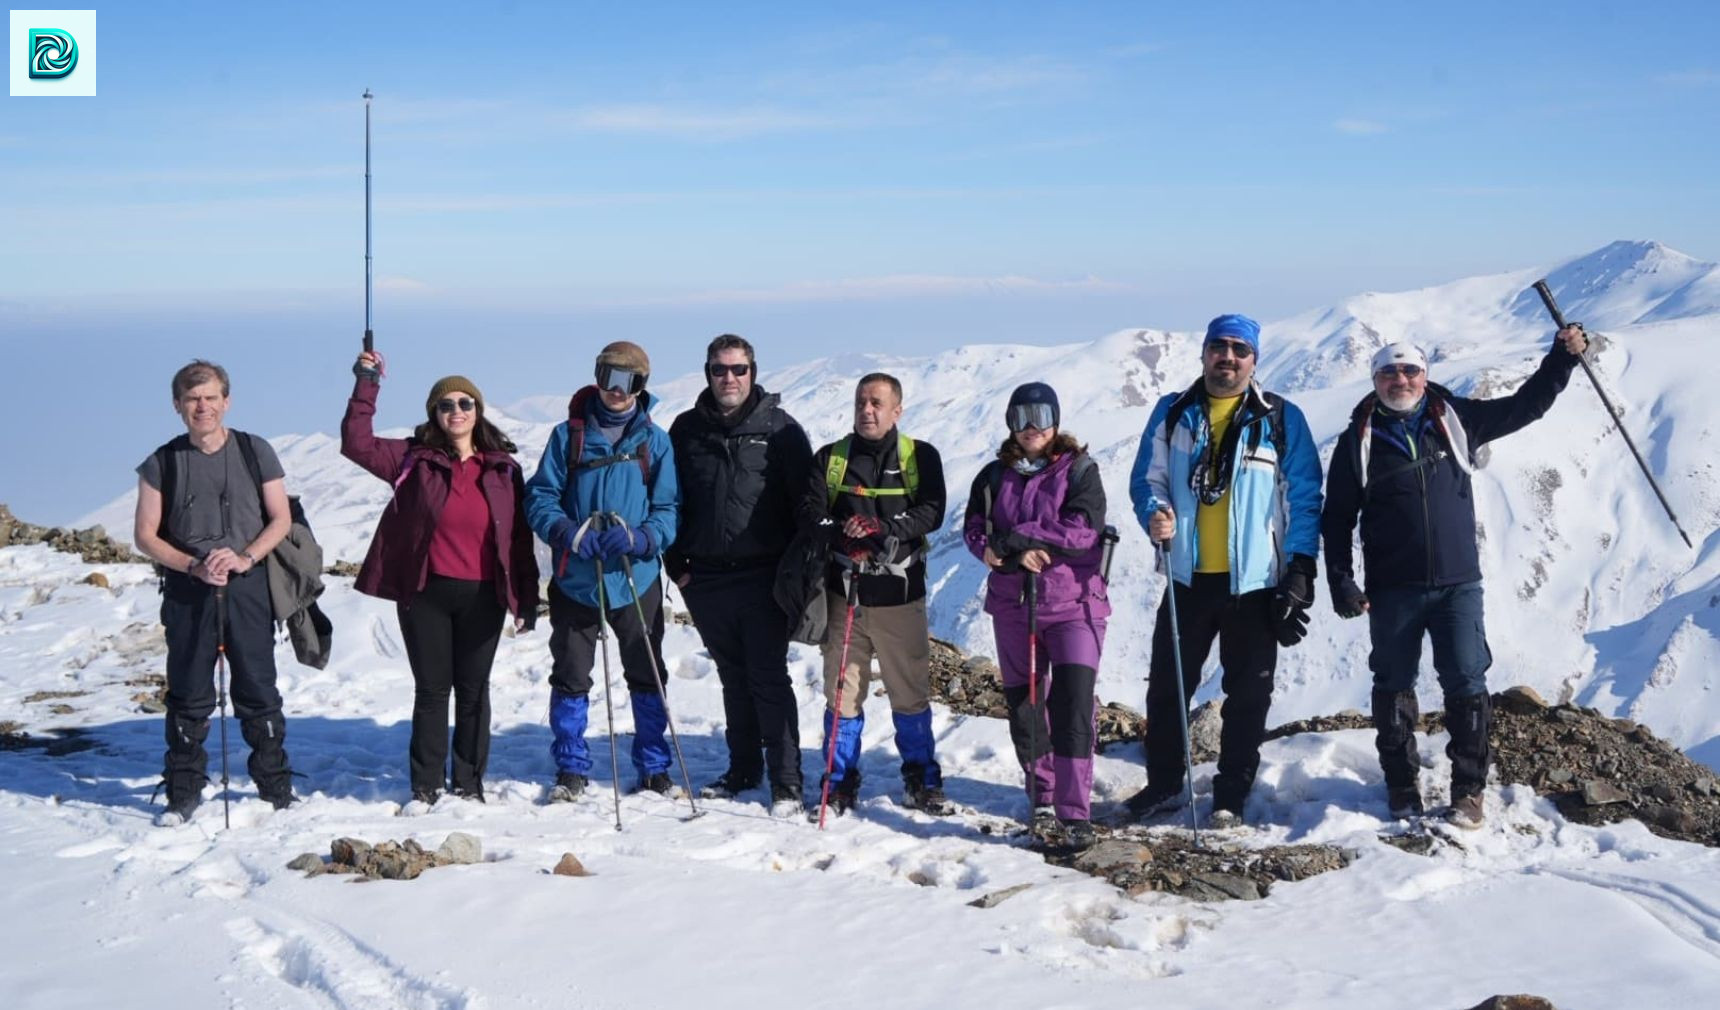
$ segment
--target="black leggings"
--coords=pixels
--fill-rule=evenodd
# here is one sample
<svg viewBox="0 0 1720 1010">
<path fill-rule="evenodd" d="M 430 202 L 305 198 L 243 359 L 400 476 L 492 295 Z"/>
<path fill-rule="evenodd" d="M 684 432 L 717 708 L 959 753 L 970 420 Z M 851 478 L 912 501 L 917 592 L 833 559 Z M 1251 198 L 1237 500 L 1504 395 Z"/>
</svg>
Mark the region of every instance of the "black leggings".
<svg viewBox="0 0 1720 1010">
<path fill-rule="evenodd" d="M 487 763 L 490 734 L 489 678 L 505 614 L 495 584 L 431 575 L 424 589 L 409 601 L 398 605 L 399 621 L 416 686 L 409 757 L 413 791 L 438 791 L 446 785 L 448 745 L 448 701 L 451 690 L 455 699 L 452 786 L 456 791 L 482 795 L 482 777 Z"/>
</svg>

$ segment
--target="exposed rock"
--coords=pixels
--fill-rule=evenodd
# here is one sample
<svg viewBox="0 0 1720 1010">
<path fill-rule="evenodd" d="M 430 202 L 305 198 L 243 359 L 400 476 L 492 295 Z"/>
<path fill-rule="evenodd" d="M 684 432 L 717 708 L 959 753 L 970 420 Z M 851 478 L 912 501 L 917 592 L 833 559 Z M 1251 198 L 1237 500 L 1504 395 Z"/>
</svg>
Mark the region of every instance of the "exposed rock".
<svg viewBox="0 0 1720 1010">
<path fill-rule="evenodd" d="M 331 845 L 331 859 L 334 863 L 349 866 L 357 866 L 362 857 L 370 852 L 371 846 L 365 841 L 355 838 L 341 838 L 334 841 Z"/>
<path fill-rule="evenodd" d="M 111 539 L 99 524 L 82 530 L 71 530 L 55 527 L 43 527 L 18 520 L 4 504 L 0 504 L 0 546 L 25 545 L 45 543 L 56 550 L 80 555 L 84 561 L 98 564 L 121 563 L 150 563 L 148 559 L 132 551 L 129 544 Z"/>
<path fill-rule="evenodd" d="M 551 872 L 556 875 L 575 877 L 585 877 L 590 875 L 589 871 L 585 868 L 577 857 L 572 852 L 565 852 Z"/>
<path fill-rule="evenodd" d="M 1628 801 L 1629 795 L 1609 782 L 1598 780 L 1587 780 L 1582 785 L 1581 793 L 1583 803 L 1591 807 Z"/>
<path fill-rule="evenodd" d="M 1131 827 L 1114 831 L 1086 851 L 1073 853 L 1048 852 L 1046 861 L 1102 877 L 1131 896 L 1150 891 L 1167 892 L 1202 901 L 1257 899 L 1266 895 L 1275 882 L 1300 880 L 1349 865 L 1356 855 L 1348 850 L 1320 845 L 1269 846 L 1254 848 L 1205 844 L 1196 848 L 1186 835 Z"/>
<path fill-rule="evenodd" d="M 1527 686 L 1518 685 L 1507 689 L 1496 696 L 1496 703 L 1501 708 L 1507 709 L 1518 714 L 1534 714 L 1549 708 L 1548 703 L 1533 689 Z"/>
<path fill-rule="evenodd" d="M 970 907 L 986 909 L 993 908 L 1012 897 L 1034 886 L 1030 883 L 1023 883 L 997 891 L 991 892 L 968 903 Z"/>
<path fill-rule="evenodd" d="M 1538 996 L 1528 995 L 1495 995 L 1467 1010 L 1558 1010 L 1549 1000 Z"/>
<path fill-rule="evenodd" d="M 1153 859 L 1152 850 L 1139 842 L 1122 839 L 1109 839 L 1100 842 L 1076 855 L 1072 864 L 1074 868 L 1095 876 L 1110 876 L 1113 870 L 1135 870 Z"/>
<path fill-rule="evenodd" d="M 107 577 L 103 572 L 90 572 L 82 581 L 85 584 L 96 586 L 105 589 L 111 588 L 110 583 Z"/>
<path fill-rule="evenodd" d="M 463 832 L 451 832 L 436 852 L 437 859 L 446 864 L 474 864 L 482 861 L 482 845 L 477 837 Z"/>
<path fill-rule="evenodd" d="M 361 569 L 361 564 L 343 560 L 337 560 L 324 568 L 324 575 L 356 578 Z"/>
<path fill-rule="evenodd" d="M 311 852 L 307 852 L 299 855 L 287 864 L 288 869 L 306 872 L 307 876 L 317 876 L 326 872 L 326 866 L 321 856 Z"/>
</svg>

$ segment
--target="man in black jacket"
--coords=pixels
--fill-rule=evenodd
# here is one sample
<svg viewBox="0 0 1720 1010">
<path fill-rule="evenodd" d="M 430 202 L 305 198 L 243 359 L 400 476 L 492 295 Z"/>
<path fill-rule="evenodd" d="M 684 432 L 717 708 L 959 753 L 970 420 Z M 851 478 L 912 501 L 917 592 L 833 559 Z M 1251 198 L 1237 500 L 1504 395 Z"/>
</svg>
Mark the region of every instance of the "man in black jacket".
<svg viewBox="0 0 1720 1010">
<path fill-rule="evenodd" d="M 1492 657 L 1485 636 L 1472 481 L 1475 450 L 1542 417 L 1566 385 L 1588 341 L 1579 325 L 1562 329 L 1534 374 L 1514 394 L 1490 401 L 1460 397 L 1428 381 L 1426 355 L 1416 346 L 1400 342 L 1379 350 L 1373 361 L 1375 392 L 1359 402 L 1334 451 L 1328 474 L 1322 529 L 1333 606 L 1342 618 L 1369 614 L 1376 742 L 1394 819 L 1423 813 L 1414 733 L 1419 714 L 1415 688 L 1424 634 L 1432 638 L 1434 666 L 1444 695 L 1452 772 L 1450 821 L 1469 830 L 1484 823 L 1482 799 L 1489 761 L 1490 699 L 1485 678 Z M 1353 568 L 1352 534 L 1360 521 L 1366 591 L 1356 584 Z"/>
<path fill-rule="evenodd" d="M 788 619 L 772 598 L 776 567 L 794 532 L 796 510 L 811 464 L 811 449 L 804 431 L 779 404 L 779 397 L 757 386 L 754 350 L 746 339 L 727 333 L 709 343 L 705 367 L 708 388 L 669 427 L 681 492 L 680 526 L 675 544 L 665 553 L 665 566 L 682 590 L 700 636 L 716 664 L 722 687 L 730 768 L 701 792 L 709 798 L 728 798 L 757 787 L 768 769 L 773 812 L 798 815 L 803 809 L 797 703 L 787 667 Z"/>
<path fill-rule="evenodd" d="M 856 389 L 853 433 L 818 450 L 800 509 L 801 527 L 826 532 L 833 548 L 826 579 L 829 630 L 823 646 L 826 695 L 825 754 L 830 755 L 832 722 L 836 722 L 830 803 L 839 815 L 857 802 L 860 786 L 859 755 L 872 658 L 876 656 L 892 709 L 907 805 L 939 816 L 950 813 L 935 752 L 930 705 L 929 642 L 925 596 L 926 538 L 942 525 L 947 500 L 940 454 L 931 445 L 899 434 L 895 426 L 903 411 L 900 381 L 880 372 L 861 377 Z M 850 629 L 847 599 L 848 579 L 854 580 L 855 602 Z M 847 637 L 847 664 L 841 663 Z"/>
</svg>

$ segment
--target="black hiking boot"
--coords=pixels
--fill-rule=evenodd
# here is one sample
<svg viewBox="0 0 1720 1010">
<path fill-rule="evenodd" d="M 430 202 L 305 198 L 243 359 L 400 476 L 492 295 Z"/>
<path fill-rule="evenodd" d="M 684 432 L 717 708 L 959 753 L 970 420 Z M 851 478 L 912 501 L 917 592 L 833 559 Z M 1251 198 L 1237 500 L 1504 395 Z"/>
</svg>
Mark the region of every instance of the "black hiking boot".
<svg viewBox="0 0 1720 1010">
<path fill-rule="evenodd" d="M 1048 844 L 1061 832 L 1061 826 L 1052 805 L 1041 805 L 1033 808 L 1029 825 L 1029 833 L 1037 843 Z"/>
<path fill-rule="evenodd" d="M 699 794 L 701 798 L 712 799 L 731 799 L 758 787 L 762 780 L 762 775 L 758 773 L 746 774 L 731 768 L 716 779 L 700 788 Z"/>
<path fill-rule="evenodd" d="M 170 787 L 167 808 L 155 817 L 157 826 L 168 827 L 181 825 L 188 822 L 201 802 L 201 791 L 187 792 L 176 794 Z"/>
<path fill-rule="evenodd" d="M 776 784 L 771 787 L 771 797 L 770 812 L 773 817 L 785 818 L 801 816 L 805 811 L 805 803 L 800 787 Z"/>
<path fill-rule="evenodd" d="M 589 784 L 589 779 L 585 776 L 577 773 L 564 772 L 557 774 L 557 779 L 548 796 L 548 803 L 563 803 L 572 802 L 580 796 Z"/>
<path fill-rule="evenodd" d="M 442 796 L 440 790 L 433 788 L 414 788 L 412 792 L 412 801 L 425 804 L 427 806 L 434 806 Z"/>
<path fill-rule="evenodd" d="M 638 782 L 634 792 L 651 792 L 666 796 L 675 795 L 676 787 L 668 774 L 663 772 L 648 774 Z"/>
<path fill-rule="evenodd" d="M 934 816 L 948 816 L 955 812 L 954 805 L 948 801 L 940 784 L 926 784 L 926 767 L 918 765 L 903 765 L 902 772 L 904 787 L 904 805 L 911 809 L 916 809 Z"/>
<path fill-rule="evenodd" d="M 1175 809 L 1185 803 L 1188 793 L 1181 782 L 1175 784 L 1154 786 L 1150 784 L 1125 800 L 1125 808 L 1129 816 L 1138 820 L 1149 818 Z"/>
<path fill-rule="evenodd" d="M 828 796 L 829 811 L 836 816 L 842 816 L 859 803 L 861 779 L 859 772 L 851 769 L 844 778 L 832 784 Z M 817 810 L 812 810 L 809 816 L 816 823 L 819 815 Z"/>
<path fill-rule="evenodd" d="M 266 800 L 277 811 L 286 809 L 299 801 L 292 790 L 289 775 L 282 775 L 276 780 L 258 784 L 260 798 Z"/>
<path fill-rule="evenodd" d="M 1089 820 L 1063 820 L 1061 824 L 1063 842 L 1068 848 L 1083 850 L 1092 846 L 1096 840 L 1096 834 Z"/>
<path fill-rule="evenodd" d="M 474 788 L 456 787 L 450 791 L 452 796 L 465 800 L 483 804 L 487 803 L 485 794 L 481 788 Z"/>
</svg>

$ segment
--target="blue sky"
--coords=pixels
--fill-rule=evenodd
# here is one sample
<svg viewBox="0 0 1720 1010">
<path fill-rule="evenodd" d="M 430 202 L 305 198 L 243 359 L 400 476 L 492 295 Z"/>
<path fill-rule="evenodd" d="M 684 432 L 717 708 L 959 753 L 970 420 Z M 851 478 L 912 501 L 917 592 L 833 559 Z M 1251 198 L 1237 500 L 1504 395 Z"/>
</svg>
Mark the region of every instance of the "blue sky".
<svg viewBox="0 0 1720 1010">
<path fill-rule="evenodd" d="M 164 389 L 174 367 L 196 354 L 227 362 L 237 381 L 233 423 L 267 433 L 335 428 L 362 319 L 362 89 L 374 90 L 376 329 L 399 383 L 416 390 L 448 370 L 473 374 L 493 401 L 574 388 L 600 344 L 620 336 L 645 343 L 662 374 L 690 371 L 710 335 L 743 332 L 778 363 L 856 348 L 908 353 L 983 341 L 1069 342 L 1132 326 L 1195 327 L 1222 310 L 1276 318 L 1364 290 L 1390 290 L 1553 261 L 1623 238 L 1657 239 L 1705 260 L 1720 256 L 1719 14 L 1704 4 L 1618 4 L 1132 4 L 804 5 L 166 5 L 99 8 L 100 95 L 93 99 L 3 99 L 0 115 L 0 337 L 13 372 L 26 416 L 50 419 L 62 438 L 98 443 L 74 474 L 17 440 L 0 452 L 6 499 L 27 519 L 69 521 L 124 488 L 129 466 L 174 429 Z"/>
</svg>

